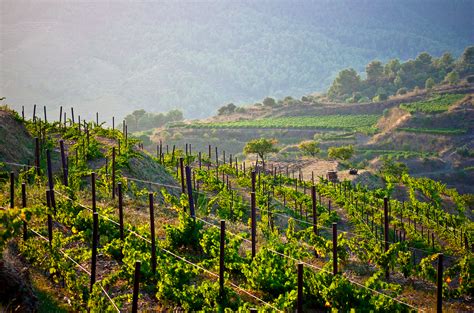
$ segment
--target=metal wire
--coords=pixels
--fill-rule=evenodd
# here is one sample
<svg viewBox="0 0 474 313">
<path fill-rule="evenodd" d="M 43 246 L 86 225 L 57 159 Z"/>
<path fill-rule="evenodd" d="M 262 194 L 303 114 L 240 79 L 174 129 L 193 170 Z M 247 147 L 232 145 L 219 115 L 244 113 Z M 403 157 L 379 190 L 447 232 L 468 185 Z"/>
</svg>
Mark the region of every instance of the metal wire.
<svg viewBox="0 0 474 313">
<path fill-rule="evenodd" d="M 68 255 L 61 249 L 57 250 L 71 261 L 89 276 L 91 276 L 91 275 L 90 271 L 89 271 Z M 110 296 L 103 287 L 102 285 L 99 285 L 103 292 L 114 307 L 118 313 L 120 310 Z M 29 230 L 38 236 L 42 239 L 46 241 L 49 241 L 49 239 L 41 235 L 41 234 L 30 228 Z M 96 282 L 100 284 L 101 281 Z"/>
</svg>

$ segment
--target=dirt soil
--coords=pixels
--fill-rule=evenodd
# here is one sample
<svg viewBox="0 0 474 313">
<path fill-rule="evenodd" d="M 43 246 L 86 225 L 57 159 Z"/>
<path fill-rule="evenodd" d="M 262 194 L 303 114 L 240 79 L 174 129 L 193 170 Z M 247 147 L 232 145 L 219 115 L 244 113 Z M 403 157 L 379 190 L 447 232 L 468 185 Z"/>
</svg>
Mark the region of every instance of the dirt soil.
<svg viewBox="0 0 474 313">
<path fill-rule="evenodd" d="M 11 241 L 4 250 L 0 260 L 0 287 L 0 310 L 2 312 L 34 312 L 38 305 L 38 300 L 34 293 L 31 283 L 28 267 L 25 266 L 18 257 L 19 254 L 16 245 Z"/>
<path fill-rule="evenodd" d="M 22 123 L 14 118 L 11 112 L 1 109 L 0 110 L 0 162 L 3 161 L 27 164 L 27 163 L 34 164 L 34 140 L 30 135 Z M 8 166 L 7 166 L 7 168 L 13 168 Z"/>
</svg>

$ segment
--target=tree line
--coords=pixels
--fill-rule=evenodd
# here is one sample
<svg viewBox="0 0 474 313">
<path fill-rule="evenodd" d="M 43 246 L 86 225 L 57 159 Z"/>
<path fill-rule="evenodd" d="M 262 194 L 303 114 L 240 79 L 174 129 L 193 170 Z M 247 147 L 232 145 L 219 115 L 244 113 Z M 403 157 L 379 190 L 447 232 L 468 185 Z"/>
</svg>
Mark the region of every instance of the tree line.
<svg viewBox="0 0 474 313">
<path fill-rule="evenodd" d="M 143 109 L 139 109 L 141 110 L 136 110 L 126 116 L 125 120 L 128 126 L 128 131 L 133 132 L 139 131 L 143 131 L 163 126 L 168 123 L 173 122 L 178 122 L 183 120 L 183 115 L 182 111 L 175 109 L 176 110 L 171 110 L 166 113 L 155 113 L 147 112 Z"/>
<path fill-rule="evenodd" d="M 439 84 L 457 84 L 461 78 L 467 78 L 471 83 L 474 79 L 474 46 L 469 46 L 457 60 L 451 54 L 447 52 L 437 59 L 426 52 L 420 53 L 415 59 L 402 62 L 398 59 L 393 59 L 384 64 L 380 61 L 376 60 L 371 61 L 365 68 L 365 80 L 352 68 L 345 69 L 340 72 L 333 82 L 327 94 L 331 99 L 353 103 L 358 102 L 383 101 L 392 95 L 400 94 L 404 94 L 411 90 L 418 88 L 425 88 L 430 89 Z"/>
</svg>

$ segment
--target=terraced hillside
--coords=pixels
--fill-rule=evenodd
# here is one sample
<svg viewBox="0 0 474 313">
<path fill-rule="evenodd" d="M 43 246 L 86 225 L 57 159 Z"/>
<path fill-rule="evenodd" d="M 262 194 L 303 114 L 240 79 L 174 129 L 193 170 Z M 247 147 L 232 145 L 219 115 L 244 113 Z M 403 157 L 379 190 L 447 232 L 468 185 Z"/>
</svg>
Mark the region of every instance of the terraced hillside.
<svg viewBox="0 0 474 313">
<path fill-rule="evenodd" d="M 353 145 L 357 151 L 351 162 L 358 167 L 376 171 L 380 166 L 380 158 L 393 157 L 410 165 L 410 172 L 414 175 L 425 175 L 439 179 L 466 192 L 474 192 L 474 187 L 468 178 L 473 164 L 472 152 L 474 116 L 472 104 L 473 86 L 458 87 L 444 87 L 430 92 L 424 91 L 378 103 L 362 104 L 309 104 L 268 109 L 257 108 L 247 109 L 248 115 L 240 113 L 223 117 L 218 116 L 201 121 L 194 121 L 173 125 L 165 129 L 159 129 L 149 133 L 153 143 L 158 144 L 160 140 L 168 145 L 171 150 L 173 145 L 181 147 L 190 142 L 195 150 L 206 151 L 208 144 L 218 145 L 229 154 L 242 158 L 246 158 L 242 153 L 245 143 L 254 138 L 262 137 L 278 139 L 279 153 L 269 157 L 274 161 L 293 160 L 301 155 L 297 145 L 304 140 L 317 140 L 321 149 L 320 158 L 326 158 L 325 152 L 331 146 Z M 150 144 L 149 149 L 155 149 Z"/>
</svg>

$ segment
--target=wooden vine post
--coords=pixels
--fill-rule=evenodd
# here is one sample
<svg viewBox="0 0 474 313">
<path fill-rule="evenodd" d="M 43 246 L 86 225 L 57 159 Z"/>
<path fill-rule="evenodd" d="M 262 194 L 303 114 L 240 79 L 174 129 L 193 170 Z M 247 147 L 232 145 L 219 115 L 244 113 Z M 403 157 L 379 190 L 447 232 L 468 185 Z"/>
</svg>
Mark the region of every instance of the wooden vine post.
<svg viewBox="0 0 474 313">
<path fill-rule="evenodd" d="M 179 163 L 181 179 L 181 192 L 184 193 L 185 193 L 185 183 L 184 178 L 185 180 L 184 169 L 184 160 L 181 156 L 179 159 Z"/>
<path fill-rule="evenodd" d="M 155 233 L 154 212 L 153 193 L 149 192 L 149 203 L 150 219 L 150 223 L 151 243 L 151 261 L 152 273 L 156 275 L 156 252 Z"/>
<path fill-rule="evenodd" d="M 333 275 L 337 275 L 338 271 L 338 267 L 337 258 L 338 260 L 337 251 L 337 223 L 333 223 L 332 225 L 333 241 L 332 239 L 333 245 Z"/>
<path fill-rule="evenodd" d="M 193 196 L 192 185 L 191 168 L 188 166 L 187 165 L 185 170 L 186 172 L 186 184 L 187 188 L 188 198 L 190 209 L 190 213 L 191 217 L 195 218 L 195 213 L 194 200 Z"/>
<path fill-rule="evenodd" d="M 27 204 L 26 195 L 26 184 L 24 183 L 23 182 L 21 186 L 22 200 L 22 207 L 25 208 L 26 208 Z M 23 224 L 23 240 L 26 241 L 27 239 L 27 223 L 24 219 Z"/>
<path fill-rule="evenodd" d="M 255 192 L 251 192 L 251 232 L 252 258 L 254 258 L 256 254 L 256 197 Z"/>
<path fill-rule="evenodd" d="M 50 190 L 46 190 L 47 208 L 48 206 L 49 211 L 47 215 L 48 234 L 49 243 L 50 247 L 52 244 L 52 219 L 50 210 L 51 210 L 52 199 L 51 194 L 52 196 L 52 191 Z"/>
<path fill-rule="evenodd" d="M 93 215 L 93 230 L 92 247 L 91 268 L 90 288 L 90 292 L 92 292 L 93 286 L 96 281 L 96 268 L 97 256 L 98 234 L 98 212 L 94 212 Z"/>
<path fill-rule="evenodd" d="M 59 144 L 60 142 L 60 147 L 61 159 L 63 174 L 63 182 L 64 186 L 68 186 L 68 172 L 66 160 L 64 145 L 64 141 L 60 139 Z"/>
<path fill-rule="evenodd" d="M 224 284 L 224 277 L 225 265 L 224 261 L 225 251 L 225 220 L 221 220 L 220 223 L 220 247 L 219 278 L 219 283 L 220 287 L 219 291 L 221 300 L 223 300 L 225 295 Z"/>
<path fill-rule="evenodd" d="M 116 179 L 116 151 L 114 146 L 112 149 L 112 198 L 115 199 L 116 189 L 115 191 Z"/>
<path fill-rule="evenodd" d="M 388 211 L 388 198 L 386 197 L 384 197 L 384 240 L 385 242 L 384 247 L 384 251 L 387 252 L 389 248 L 389 220 Z M 385 276 L 387 280 L 389 277 L 389 267 L 387 264 L 387 268 L 385 270 Z"/>
<path fill-rule="evenodd" d="M 95 214 L 97 212 L 96 203 L 96 174 L 97 173 L 93 172 L 91 174 L 91 178 L 92 196 L 92 209 Z"/>
<path fill-rule="evenodd" d="M 255 192 L 256 178 L 256 174 L 255 170 L 252 170 L 251 175 L 251 192 Z"/>
<path fill-rule="evenodd" d="M 318 232 L 317 229 L 317 221 L 316 200 L 316 188 L 314 185 L 311 187 L 312 205 L 313 224 L 313 231 L 316 236 Z"/>
<path fill-rule="evenodd" d="M 133 292 L 132 303 L 132 313 L 137 313 L 138 311 L 138 295 L 139 291 L 140 275 L 141 262 L 140 261 L 136 261 L 135 263 L 134 282 Z"/>
<path fill-rule="evenodd" d="M 52 169 L 51 156 L 50 151 L 48 148 L 46 151 L 47 157 L 47 161 L 48 179 L 48 183 L 51 194 L 50 193 L 50 198 L 51 204 L 53 208 L 55 213 L 56 213 L 56 207 L 54 190 L 54 186 Z"/>
<path fill-rule="evenodd" d="M 14 208 L 14 204 L 15 182 L 15 176 L 13 171 L 11 172 L 10 173 L 10 208 Z"/>
<path fill-rule="evenodd" d="M 438 256 L 438 260 L 437 277 L 437 310 L 436 308 L 437 313 L 441 313 L 442 311 L 442 294 L 443 274 L 443 255 L 441 252 Z"/>
<path fill-rule="evenodd" d="M 297 284 L 297 313 L 299 313 L 303 312 L 303 262 L 302 264 L 301 262 L 297 264 L 297 270 L 298 275 Z"/>
<path fill-rule="evenodd" d="M 122 184 L 120 181 L 118 184 L 118 199 L 119 217 L 119 223 L 120 233 L 120 237 L 123 242 L 124 239 L 124 234 L 123 215 L 123 199 L 122 188 Z"/>
<path fill-rule="evenodd" d="M 36 172 L 39 177 L 40 174 L 40 149 L 39 138 L 37 137 L 34 138 L 35 142 L 35 164 Z"/>
</svg>

